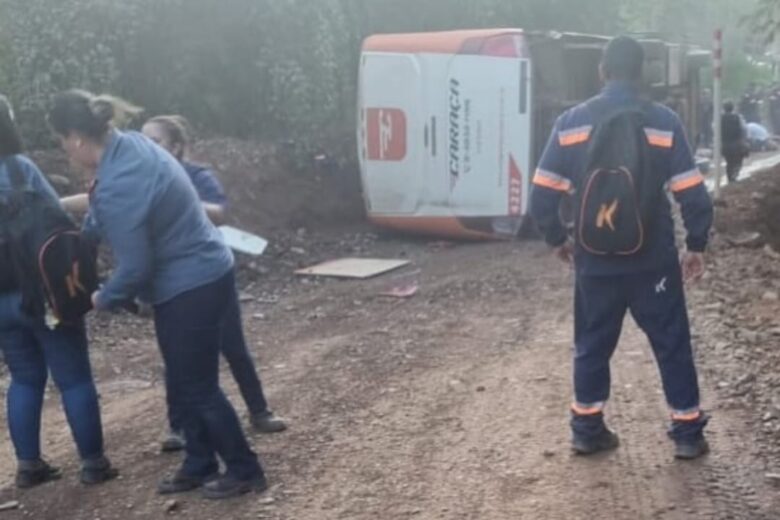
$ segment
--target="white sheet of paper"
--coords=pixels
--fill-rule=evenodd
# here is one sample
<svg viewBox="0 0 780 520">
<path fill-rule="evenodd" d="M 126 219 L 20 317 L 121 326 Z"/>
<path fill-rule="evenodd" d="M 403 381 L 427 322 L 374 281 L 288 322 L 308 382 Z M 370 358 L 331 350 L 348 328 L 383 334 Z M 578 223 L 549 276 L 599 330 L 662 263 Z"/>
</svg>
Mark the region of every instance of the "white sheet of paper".
<svg viewBox="0 0 780 520">
<path fill-rule="evenodd" d="M 238 252 L 254 256 L 262 256 L 268 245 L 268 241 L 258 236 L 230 226 L 220 226 L 219 229 L 227 245 L 232 249 Z"/>
</svg>

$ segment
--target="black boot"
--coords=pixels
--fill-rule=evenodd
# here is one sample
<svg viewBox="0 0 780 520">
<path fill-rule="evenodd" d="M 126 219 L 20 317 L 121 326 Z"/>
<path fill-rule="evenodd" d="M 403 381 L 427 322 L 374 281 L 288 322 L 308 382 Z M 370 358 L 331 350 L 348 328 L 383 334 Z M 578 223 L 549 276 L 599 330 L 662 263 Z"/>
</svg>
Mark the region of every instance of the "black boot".
<svg viewBox="0 0 780 520">
<path fill-rule="evenodd" d="M 700 412 L 698 416 L 692 420 L 673 420 L 672 424 L 668 432 L 669 436 L 675 443 L 675 458 L 681 460 L 692 460 L 697 459 L 705 455 L 709 452 L 709 446 L 704 435 L 704 430 L 709 421 L 709 417 L 705 412 Z"/>
<path fill-rule="evenodd" d="M 212 500 L 219 500 L 237 497 L 253 491 L 259 493 L 266 491 L 268 487 L 265 476 L 261 473 L 258 477 L 248 480 L 240 480 L 228 475 L 225 475 L 205 485 L 203 489 L 203 494 L 204 498 Z"/>
<path fill-rule="evenodd" d="M 201 487 L 219 477 L 218 473 L 211 474 L 206 476 L 194 476 L 185 474 L 180 470 L 173 475 L 162 480 L 158 486 L 158 493 L 162 495 L 183 493 L 191 491 Z"/>
<path fill-rule="evenodd" d="M 580 415 L 572 413 L 571 425 L 572 429 L 572 448 L 576 454 L 587 456 L 614 449 L 619 446 L 619 438 L 615 433 L 608 429 L 605 423 L 603 414 L 585 415 Z"/>
<path fill-rule="evenodd" d="M 585 456 L 592 455 L 605 451 L 611 450 L 619 447 L 619 437 L 613 432 L 605 428 L 599 435 L 592 437 L 587 437 L 574 435 L 572 443 L 573 449 L 577 454 Z"/>
<path fill-rule="evenodd" d="M 270 410 L 250 415 L 250 422 L 254 431 L 260 433 L 277 433 L 285 431 L 287 427 L 286 423 L 272 412 Z"/>
<path fill-rule="evenodd" d="M 60 469 L 51 466 L 42 459 L 32 461 L 19 461 L 15 482 L 17 487 L 21 489 L 27 489 L 52 481 L 60 479 L 62 475 Z"/>
<path fill-rule="evenodd" d="M 703 435 L 700 437 L 690 441 L 675 441 L 675 458 L 679 460 L 694 460 L 706 455 L 709 451 L 709 445 Z"/>
<path fill-rule="evenodd" d="M 101 484 L 114 479 L 119 476 L 119 471 L 112 466 L 108 458 L 102 456 L 96 459 L 84 460 L 82 464 L 80 479 L 83 484 L 88 486 Z"/>
</svg>

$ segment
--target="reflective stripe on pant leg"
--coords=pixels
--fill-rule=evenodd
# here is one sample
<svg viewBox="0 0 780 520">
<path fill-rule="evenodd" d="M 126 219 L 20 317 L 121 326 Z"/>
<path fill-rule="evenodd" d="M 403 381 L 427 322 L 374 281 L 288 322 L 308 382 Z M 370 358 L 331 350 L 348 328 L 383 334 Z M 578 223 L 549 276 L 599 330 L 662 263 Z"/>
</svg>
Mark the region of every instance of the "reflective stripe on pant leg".
<svg viewBox="0 0 780 520">
<path fill-rule="evenodd" d="M 572 403 L 572 412 L 577 415 L 581 416 L 596 415 L 603 413 L 607 402 L 602 402 L 598 403 L 587 404 L 579 403 Z"/>
<path fill-rule="evenodd" d="M 697 407 L 687 410 L 672 410 L 672 420 L 682 422 L 689 422 L 698 421 L 702 416 L 702 411 Z"/>
</svg>

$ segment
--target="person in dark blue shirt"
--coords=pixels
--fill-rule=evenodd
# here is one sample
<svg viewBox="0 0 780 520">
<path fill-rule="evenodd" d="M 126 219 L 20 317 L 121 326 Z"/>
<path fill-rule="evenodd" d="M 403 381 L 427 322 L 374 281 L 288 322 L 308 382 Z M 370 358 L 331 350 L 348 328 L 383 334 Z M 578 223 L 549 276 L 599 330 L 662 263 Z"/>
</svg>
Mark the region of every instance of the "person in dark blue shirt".
<svg viewBox="0 0 780 520">
<path fill-rule="evenodd" d="M 708 419 L 700 408 L 699 388 L 693 357 L 683 282 L 701 277 L 705 266 L 703 257 L 713 219 L 713 208 L 701 174 L 697 168 L 681 122 L 674 112 L 658 104 L 643 104 L 638 93 L 645 53 L 640 44 L 627 36 L 613 39 L 605 50 L 600 70 L 607 84 L 599 96 L 564 113 L 557 121 L 533 181 L 531 213 L 549 244 L 563 261 L 574 264 L 576 278 L 575 301 L 575 348 L 574 371 L 575 401 L 572 407 L 573 447 L 577 453 L 589 454 L 618 446 L 618 437 L 605 426 L 604 409 L 610 394 L 610 359 L 617 345 L 626 312 L 630 311 L 638 324 L 648 336 L 660 368 L 666 398 L 671 410 L 672 426 L 669 433 L 676 446 L 676 457 L 684 459 L 697 458 L 709 449 L 702 433 Z M 638 253 L 623 256 L 594 254 L 577 241 L 573 244 L 559 216 L 560 201 L 567 196 L 578 197 L 588 158 L 588 145 L 603 113 L 630 106 L 646 106 L 644 136 L 655 160 L 651 169 L 660 176 L 680 206 L 687 237 L 681 263 L 675 242 L 674 223 L 668 196 L 662 196 L 649 224 L 644 246 Z"/>
<path fill-rule="evenodd" d="M 61 477 L 60 469 L 51 466 L 42 458 L 40 442 L 41 416 L 49 372 L 59 391 L 66 416 L 82 461 L 81 481 L 86 484 L 98 484 L 115 478 L 118 474 L 105 456 L 99 403 L 90 363 L 86 330 L 83 322 L 73 325 L 48 326 L 43 316 L 31 316 L 24 312 L 22 302 L 22 278 L 12 259 L 14 243 L 0 239 L 0 348 L 11 375 L 7 396 L 7 418 L 10 435 L 18 462 L 16 485 L 20 488 L 30 488 Z M 0 94 L 0 200 L 6 201 L 15 188 L 12 179 L 13 168 L 25 179 L 26 188 L 57 202 L 57 194 L 34 163 L 22 155 L 22 144 L 16 128 L 10 103 Z"/>
<path fill-rule="evenodd" d="M 221 345 L 221 351 L 228 363 L 248 409 L 251 424 L 254 430 L 263 433 L 272 433 L 284 431 L 287 425 L 269 409 L 266 398 L 251 355 L 247 347 L 243 332 L 240 307 L 238 300 L 231 303 Z M 227 200 L 224 189 L 210 169 L 186 161 L 185 157 L 189 144 L 188 124 L 182 116 L 158 116 L 146 122 L 142 129 L 144 134 L 169 152 L 182 164 L 198 194 L 206 212 L 212 220 L 224 220 L 226 214 Z M 169 421 L 171 433 L 163 443 L 163 451 L 170 452 L 184 449 L 184 439 L 181 433 L 181 414 L 169 401 Z"/>
<path fill-rule="evenodd" d="M 189 123 L 183 116 L 175 115 L 164 115 L 154 117 L 146 122 L 142 129 L 142 133 L 169 152 L 182 164 L 198 194 L 210 219 L 217 224 L 224 223 L 228 201 L 224 189 L 214 174 L 209 168 L 187 161 L 186 156 L 189 145 Z"/>
<path fill-rule="evenodd" d="M 117 266 L 106 283 L 92 298 L 96 310 L 118 309 L 137 299 L 153 304 L 156 335 L 165 364 L 167 394 L 181 411 L 186 441 L 186 455 L 180 470 L 160 483 L 158 490 L 160 494 L 179 493 L 202 487 L 205 498 L 221 499 L 268 488 L 264 473 L 242 430 L 238 416 L 219 386 L 219 350 L 229 308 L 237 298 L 234 275 L 234 259 L 219 232 L 209 220 L 185 171 L 172 156 L 140 133 L 118 131 L 113 123 L 121 114 L 134 112 L 133 107 L 115 98 L 75 90 L 56 95 L 47 118 L 72 164 L 95 175 L 94 183 L 89 198 L 89 221 L 93 229 L 112 249 Z M 225 473 L 220 475 L 218 457 L 226 464 Z"/>
</svg>

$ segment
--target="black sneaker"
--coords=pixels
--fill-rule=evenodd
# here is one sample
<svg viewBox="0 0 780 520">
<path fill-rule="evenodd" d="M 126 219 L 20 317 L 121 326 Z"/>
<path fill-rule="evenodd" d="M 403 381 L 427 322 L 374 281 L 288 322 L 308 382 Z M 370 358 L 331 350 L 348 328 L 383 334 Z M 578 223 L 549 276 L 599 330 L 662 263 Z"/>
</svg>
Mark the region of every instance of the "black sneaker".
<svg viewBox="0 0 780 520">
<path fill-rule="evenodd" d="M 161 495 L 175 494 L 188 492 L 199 488 L 219 477 L 217 473 L 211 474 L 204 477 L 188 475 L 178 470 L 175 474 L 162 480 L 158 485 L 158 493 Z"/>
<path fill-rule="evenodd" d="M 679 460 L 694 460 L 706 455 L 709 451 L 709 444 L 703 436 L 693 441 L 679 441 L 675 442 L 675 458 Z"/>
<path fill-rule="evenodd" d="M 49 465 L 46 461 L 41 459 L 34 461 L 19 461 L 15 482 L 18 489 L 27 489 L 52 481 L 61 479 L 62 474 L 60 469 Z"/>
<path fill-rule="evenodd" d="M 572 443 L 573 450 L 576 454 L 585 456 L 592 455 L 602 452 L 616 449 L 620 444 L 618 435 L 606 428 L 599 435 L 592 437 L 587 437 L 579 435 L 574 435 Z"/>
<path fill-rule="evenodd" d="M 249 480 L 239 480 L 231 476 L 225 475 L 213 481 L 206 484 L 203 489 L 203 497 L 210 500 L 219 500 L 237 497 L 252 492 L 262 493 L 268 489 L 267 482 L 265 476 L 261 474 L 259 477 Z"/>
<path fill-rule="evenodd" d="M 119 471 L 111 465 L 109 459 L 104 456 L 97 459 L 83 461 L 80 477 L 82 484 L 89 486 L 101 484 L 119 477 Z"/>
<path fill-rule="evenodd" d="M 255 414 L 250 416 L 250 422 L 254 431 L 260 433 L 277 433 L 285 431 L 287 427 L 286 423 L 280 418 L 270 411 L 267 411 Z"/>
<path fill-rule="evenodd" d="M 164 453 L 171 453 L 183 451 L 186 447 L 186 441 L 183 432 L 171 430 L 166 438 L 162 443 L 161 450 Z"/>
</svg>

